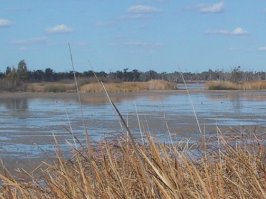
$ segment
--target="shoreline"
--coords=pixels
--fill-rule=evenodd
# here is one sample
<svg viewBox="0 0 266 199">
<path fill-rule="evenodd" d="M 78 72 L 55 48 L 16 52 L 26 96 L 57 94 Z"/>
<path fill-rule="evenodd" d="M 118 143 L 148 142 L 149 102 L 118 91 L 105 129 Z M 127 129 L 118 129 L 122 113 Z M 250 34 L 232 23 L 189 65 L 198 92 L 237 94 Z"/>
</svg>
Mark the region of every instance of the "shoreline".
<svg viewBox="0 0 266 199">
<path fill-rule="evenodd" d="M 22 97 L 45 97 L 64 96 L 75 96 L 78 94 L 75 92 L 32 92 L 24 91 L 8 92 L 4 91 L 6 92 L 0 92 L 0 98 L 13 97 L 17 97 L 15 96 Z M 170 94 L 183 93 L 181 94 L 187 93 L 187 90 L 183 89 L 180 89 L 176 90 L 146 90 L 142 91 L 124 92 L 109 93 L 110 96 L 117 96 L 145 94 L 163 94 L 165 93 Z M 192 89 L 193 90 L 187 89 L 191 93 L 228 93 L 247 92 L 266 92 L 266 90 L 260 90 L 262 89 L 254 90 L 212 90 L 202 89 L 204 90 Z M 93 93 L 92 92 L 86 93 L 80 92 L 80 96 L 84 96 L 103 97 L 107 95 L 103 92 Z"/>
</svg>

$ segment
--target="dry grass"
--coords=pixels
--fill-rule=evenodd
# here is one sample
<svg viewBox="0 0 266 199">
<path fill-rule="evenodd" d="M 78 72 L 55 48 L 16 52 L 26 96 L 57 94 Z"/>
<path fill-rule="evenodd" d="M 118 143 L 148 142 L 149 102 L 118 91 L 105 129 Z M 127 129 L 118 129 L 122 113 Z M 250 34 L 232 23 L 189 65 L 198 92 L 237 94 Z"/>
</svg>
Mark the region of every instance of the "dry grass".
<svg viewBox="0 0 266 199">
<path fill-rule="evenodd" d="M 32 92 L 73 92 L 75 88 L 75 85 L 72 83 L 63 83 L 55 82 L 47 83 L 49 82 L 45 82 L 43 83 L 31 83 L 27 85 L 27 91 Z"/>
<path fill-rule="evenodd" d="M 112 93 L 130 92 L 134 92 L 152 90 L 172 90 L 176 89 L 176 85 L 173 83 L 168 82 L 163 80 L 152 80 L 148 82 L 119 82 L 114 83 L 114 82 L 105 83 L 107 90 Z M 44 82 L 42 83 L 33 83 L 27 84 L 27 88 L 26 90 L 30 92 L 74 92 L 75 90 L 75 86 L 73 83 L 67 82 Z M 101 85 L 97 82 L 89 81 L 90 82 L 91 83 L 85 83 L 88 82 L 88 81 L 80 79 L 78 82 L 79 87 L 81 92 L 92 93 L 97 93 L 104 92 L 104 91 Z"/>
<path fill-rule="evenodd" d="M 176 85 L 167 81 L 161 80 L 151 80 L 147 82 L 132 82 L 112 83 L 106 83 L 105 86 L 108 91 L 108 92 L 112 93 L 127 92 L 135 92 L 139 91 L 156 90 L 174 90 L 176 89 Z M 80 87 L 80 91 L 83 92 L 93 93 L 104 92 L 104 91 L 102 87 L 99 83 L 88 83 L 90 84 L 86 84 Z"/>
<path fill-rule="evenodd" d="M 228 81 L 209 81 L 211 82 L 207 82 L 207 86 L 209 90 L 259 90 L 266 89 L 266 81 L 252 81 L 239 83 L 235 83 Z"/>
<path fill-rule="evenodd" d="M 235 140 L 239 145 L 235 147 L 227 142 L 222 138 L 220 138 L 220 146 L 221 150 L 216 149 L 212 152 L 205 151 L 201 149 L 202 154 L 197 158 L 190 158 L 190 150 L 179 144 L 173 146 L 157 143 L 148 137 L 148 144 L 144 146 L 142 145 L 136 145 L 132 142 L 104 143 L 98 145 L 97 150 L 92 148 L 89 150 L 74 150 L 74 156 L 72 160 L 66 161 L 59 154 L 57 163 L 48 166 L 47 170 L 42 171 L 41 176 L 37 178 L 25 173 L 31 180 L 26 182 L 22 180 L 16 180 L 6 173 L 0 176 L 1 182 L 1 187 L 0 198 L 6 199 L 17 198 L 30 198 L 34 199 L 47 198 L 73 199 L 90 198 L 206 198 L 212 199 L 217 198 L 266 198 L 266 169 L 265 162 L 266 152 L 264 146 L 258 143 L 241 145 L 244 140 Z"/>
</svg>

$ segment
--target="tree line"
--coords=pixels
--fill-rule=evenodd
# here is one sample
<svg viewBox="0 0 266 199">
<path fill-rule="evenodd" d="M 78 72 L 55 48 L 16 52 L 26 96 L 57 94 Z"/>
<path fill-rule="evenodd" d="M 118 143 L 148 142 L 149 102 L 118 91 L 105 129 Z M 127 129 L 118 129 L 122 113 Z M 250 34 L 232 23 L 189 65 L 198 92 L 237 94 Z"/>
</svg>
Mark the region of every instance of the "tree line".
<svg viewBox="0 0 266 199">
<path fill-rule="evenodd" d="M 64 72 L 56 72 L 51 68 L 47 68 L 44 70 L 28 70 L 27 65 L 25 60 L 21 60 L 16 67 L 6 67 L 6 72 L 0 72 L 0 88 L 4 89 L 3 88 L 7 89 L 21 87 L 24 83 L 45 82 L 53 82 L 65 80 L 73 80 L 74 74 L 73 76 L 74 71 Z M 94 79 L 95 74 L 103 81 L 119 82 L 122 81 L 148 81 L 152 79 L 161 79 L 173 82 L 183 82 L 182 78 L 181 73 L 177 71 L 168 73 L 164 72 L 158 72 L 151 70 L 143 72 L 136 69 L 132 70 L 126 68 L 121 71 L 119 70 L 112 72 L 107 73 L 103 71 L 98 72 L 90 70 L 82 72 L 75 72 L 77 78 L 85 78 Z M 266 80 L 266 72 L 260 71 L 261 72 L 251 71 L 243 71 L 239 65 L 231 71 L 215 70 L 210 70 L 196 73 L 190 72 L 186 72 L 182 73 L 183 76 L 186 81 L 199 81 L 222 80 L 226 80 L 236 82 L 258 80 Z"/>
</svg>

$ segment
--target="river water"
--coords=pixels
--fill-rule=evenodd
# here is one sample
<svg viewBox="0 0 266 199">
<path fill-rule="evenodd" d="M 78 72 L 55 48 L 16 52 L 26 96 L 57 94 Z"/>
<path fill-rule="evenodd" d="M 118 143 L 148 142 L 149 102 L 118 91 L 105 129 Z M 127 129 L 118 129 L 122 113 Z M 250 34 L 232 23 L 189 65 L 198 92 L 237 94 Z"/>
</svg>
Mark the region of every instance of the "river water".
<svg viewBox="0 0 266 199">
<path fill-rule="evenodd" d="M 75 144 L 74 135 L 78 138 L 80 142 L 85 143 L 85 137 L 84 130 L 86 127 L 91 142 L 95 142 L 107 139 L 114 139 L 121 136 L 126 133 L 112 107 L 105 96 L 100 94 L 92 94 L 82 95 L 82 109 L 78 102 L 78 98 L 76 94 L 66 93 L 43 94 L 21 93 L 14 94 L 0 94 L 0 155 L 2 159 L 9 158 L 23 159 L 40 157 L 44 155 L 48 156 L 54 153 L 54 144 L 56 139 L 61 149 L 66 151 Z M 195 139 L 200 135 L 200 131 L 206 134 L 211 135 L 216 133 L 217 127 L 222 128 L 233 128 L 237 129 L 250 128 L 266 128 L 266 91 L 207 91 L 199 89 L 194 89 L 189 95 L 185 90 L 120 94 L 111 95 L 112 99 L 117 106 L 135 137 L 142 141 L 142 134 L 148 133 L 164 142 L 169 142 L 171 137 L 173 141 L 185 139 Z M 195 115 L 200 125 L 198 126 Z"/>
</svg>

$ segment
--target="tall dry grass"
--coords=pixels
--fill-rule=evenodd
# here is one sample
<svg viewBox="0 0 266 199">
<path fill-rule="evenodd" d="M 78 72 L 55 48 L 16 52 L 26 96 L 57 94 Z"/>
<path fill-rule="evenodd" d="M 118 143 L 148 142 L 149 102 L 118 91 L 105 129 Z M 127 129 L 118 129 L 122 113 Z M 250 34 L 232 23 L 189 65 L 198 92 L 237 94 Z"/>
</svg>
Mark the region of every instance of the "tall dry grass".
<svg viewBox="0 0 266 199">
<path fill-rule="evenodd" d="M 167 81 L 161 80 L 151 80 L 147 82 L 111 82 L 105 83 L 107 90 L 112 93 L 129 92 L 134 92 L 152 90 L 175 90 L 177 86 L 173 83 Z M 42 83 L 31 83 L 27 84 L 26 89 L 26 91 L 33 92 L 74 92 L 76 88 L 75 89 L 75 84 L 68 82 L 44 82 Z M 92 93 L 97 93 L 104 92 L 104 91 L 101 85 L 95 80 L 87 79 L 89 80 L 83 79 L 79 79 L 77 80 L 78 88 L 79 86 L 81 92 Z"/>
<path fill-rule="evenodd" d="M 75 85 L 73 83 L 69 83 L 53 82 L 45 82 L 41 83 L 31 83 L 27 84 L 27 89 L 25 89 L 29 92 L 74 92 L 75 88 Z"/>
<path fill-rule="evenodd" d="M 182 198 L 207 198 L 211 199 L 218 198 L 266 198 L 266 167 L 265 163 L 266 152 L 264 146 L 260 142 L 254 141 L 252 145 L 250 140 L 243 140 L 243 138 L 239 138 L 233 141 L 226 141 L 223 137 L 219 137 L 219 150 L 217 143 L 211 147 L 204 144 L 202 148 L 196 147 L 190 149 L 185 145 L 179 144 L 169 145 L 156 142 L 147 136 L 147 145 L 142 145 L 136 144 L 132 141 L 126 142 L 122 140 L 116 143 L 112 142 L 107 142 L 100 144 L 95 148 L 89 148 L 89 150 L 83 150 L 73 149 L 73 159 L 66 161 L 58 151 L 58 158 L 56 163 L 48 165 L 46 170 L 42 171 L 38 178 L 26 173 L 24 174 L 31 179 L 27 182 L 20 179 L 14 179 L 7 173 L 0 175 L 1 183 L 1 187 L 0 198 L 6 199 L 15 198 L 30 198 L 34 199 L 47 198 L 73 199 L 90 198 Z M 191 151 L 197 151 L 198 156 L 191 156 Z M 213 147 L 217 148 L 214 150 L 207 150 Z M 236 145 L 231 143 L 239 143 Z"/>
<path fill-rule="evenodd" d="M 209 81 L 211 82 L 207 82 L 207 86 L 209 90 L 259 90 L 266 89 L 266 81 L 252 81 L 237 83 L 232 82 L 228 81 Z"/>
<path fill-rule="evenodd" d="M 111 83 L 106 83 L 105 86 L 109 93 L 129 92 L 145 91 L 150 90 L 175 90 L 177 86 L 173 83 L 167 81 L 161 80 L 151 80 L 147 82 L 131 82 Z M 100 84 L 96 82 L 95 83 L 91 83 L 83 85 L 80 87 L 80 91 L 83 92 L 93 93 L 104 92 L 104 90 Z"/>
</svg>

